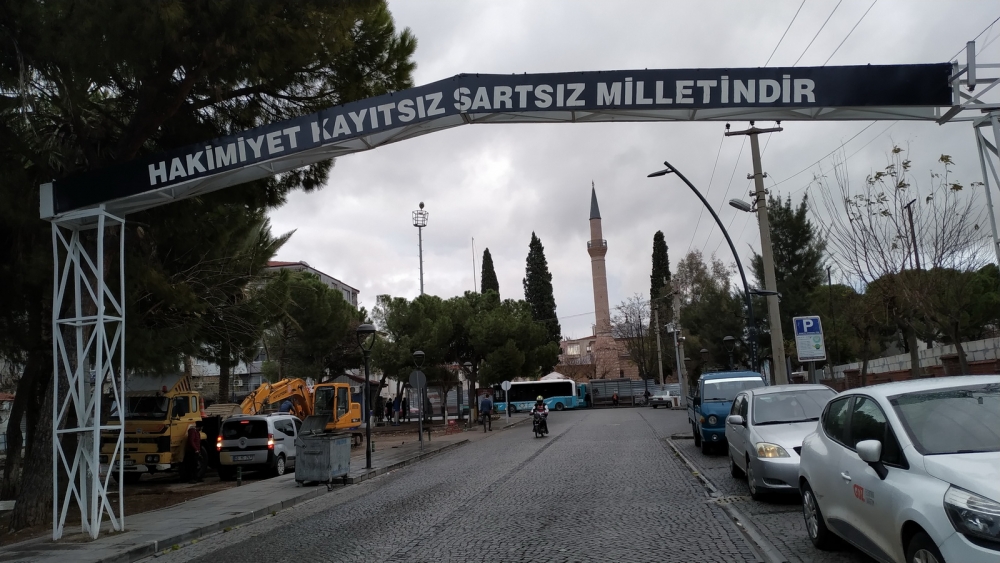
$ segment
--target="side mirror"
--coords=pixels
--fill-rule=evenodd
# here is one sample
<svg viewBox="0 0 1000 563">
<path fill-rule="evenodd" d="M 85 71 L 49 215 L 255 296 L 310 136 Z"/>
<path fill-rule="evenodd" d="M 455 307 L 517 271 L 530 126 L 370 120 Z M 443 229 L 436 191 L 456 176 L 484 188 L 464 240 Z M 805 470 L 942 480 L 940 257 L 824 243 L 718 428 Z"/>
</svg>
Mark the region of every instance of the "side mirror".
<svg viewBox="0 0 1000 563">
<path fill-rule="evenodd" d="M 693 405 L 696 406 L 700 406 L 701 402 L 700 399 L 701 398 L 696 396 L 696 397 L 693 398 Z"/>
<path fill-rule="evenodd" d="M 727 423 L 731 425 L 738 426 L 743 426 L 745 422 L 741 415 L 729 415 L 727 418 Z"/>
<path fill-rule="evenodd" d="M 888 470 L 880 460 L 882 447 L 881 441 L 876 440 L 865 440 L 857 443 L 856 448 L 858 456 L 873 469 L 881 480 L 884 480 L 888 474 Z"/>
</svg>

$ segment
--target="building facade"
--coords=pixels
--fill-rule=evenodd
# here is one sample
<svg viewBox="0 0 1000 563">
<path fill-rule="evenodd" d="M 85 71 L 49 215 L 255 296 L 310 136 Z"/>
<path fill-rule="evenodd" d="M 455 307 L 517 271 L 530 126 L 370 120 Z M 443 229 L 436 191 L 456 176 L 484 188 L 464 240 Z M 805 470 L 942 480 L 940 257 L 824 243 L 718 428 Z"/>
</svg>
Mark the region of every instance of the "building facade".
<svg viewBox="0 0 1000 563">
<path fill-rule="evenodd" d="M 284 269 L 298 272 L 305 271 L 317 276 L 327 286 L 340 292 L 346 301 L 356 308 L 358 307 L 358 302 L 359 290 L 350 286 L 339 280 L 312 267 L 306 261 L 292 262 L 269 261 L 267 269 L 271 271 L 280 270 Z"/>
</svg>

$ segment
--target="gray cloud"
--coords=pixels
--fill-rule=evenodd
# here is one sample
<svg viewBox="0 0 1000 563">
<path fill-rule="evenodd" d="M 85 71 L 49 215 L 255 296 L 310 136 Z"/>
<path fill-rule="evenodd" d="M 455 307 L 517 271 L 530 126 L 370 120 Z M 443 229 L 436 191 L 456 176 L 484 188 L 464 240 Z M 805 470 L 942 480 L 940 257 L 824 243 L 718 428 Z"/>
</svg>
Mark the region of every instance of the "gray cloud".
<svg viewBox="0 0 1000 563">
<path fill-rule="evenodd" d="M 417 234 L 409 215 L 424 200 L 431 215 L 424 235 L 425 291 L 448 298 L 474 288 L 471 239 L 475 237 L 477 279 L 483 248 L 490 247 L 503 297 L 520 298 L 528 243 L 534 230 L 545 246 L 564 336 L 589 334 L 593 308 L 589 258 L 586 249 L 591 180 L 596 183 L 609 250 L 607 264 L 612 307 L 634 293 L 648 293 L 652 236 L 659 228 L 665 233 L 673 266 L 690 247 L 732 261 L 721 235 L 698 202 L 676 178 L 646 179 L 666 158 L 684 172 L 707 196 L 729 229 L 745 262 L 760 242 L 755 220 L 725 205 L 727 198 L 745 197 L 750 166 L 749 142 L 740 154 L 742 138 L 723 138 L 723 123 L 620 123 L 616 124 L 488 125 L 455 128 L 337 160 L 326 188 L 314 194 L 293 193 L 287 205 L 271 213 L 276 231 L 298 230 L 279 254 L 281 260 L 303 260 L 361 290 L 361 302 L 370 308 L 379 293 L 410 297 L 418 293 Z M 798 6 L 799 1 L 758 3 L 546 2 L 392 2 L 390 6 L 399 27 L 410 27 L 418 38 L 416 84 L 423 84 L 464 72 L 505 73 L 651 68 L 754 67 L 764 64 Z M 920 3 L 880 0 L 828 64 L 945 62 L 997 15 L 991 3 Z M 878 122 L 842 148 L 856 182 L 874 168 L 881 168 L 892 142 L 911 144 L 916 179 L 923 183 L 940 153 L 951 154 L 957 161 L 956 178 L 967 184 L 980 178 L 970 125 L 897 122 Z M 778 183 L 814 163 L 870 123 L 786 122 L 785 131 L 765 139 L 764 170 Z M 771 66 L 792 65 L 836 4 L 808 1 L 771 61 Z M 800 62 L 802 66 L 823 64 L 871 2 L 845 0 Z M 779 185 L 773 192 L 801 197 L 814 174 L 830 171 L 830 158 Z M 980 55 L 992 61 L 1000 57 L 999 40 Z M 980 46 L 1000 32 L 995 29 L 981 39 Z"/>
</svg>

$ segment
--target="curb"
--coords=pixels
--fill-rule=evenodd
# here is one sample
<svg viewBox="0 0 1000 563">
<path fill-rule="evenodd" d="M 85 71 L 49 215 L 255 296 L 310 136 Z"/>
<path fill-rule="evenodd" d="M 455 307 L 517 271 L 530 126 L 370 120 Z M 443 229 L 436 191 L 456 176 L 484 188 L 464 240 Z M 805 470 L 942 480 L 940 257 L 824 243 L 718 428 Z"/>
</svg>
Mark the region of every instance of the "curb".
<svg viewBox="0 0 1000 563">
<path fill-rule="evenodd" d="M 730 504 L 719 504 L 719 506 L 731 519 L 760 559 L 767 563 L 789 563 L 788 559 L 761 534 L 752 523 L 752 519 Z M 691 472 L 702 484 L 708 492 L 710 498 L 714 499 L 722 497 L 719 491 L 702 473 L 677 447 L 672 438 L 665 440 L 675 454 L 688 468 Z"/>
</svg>

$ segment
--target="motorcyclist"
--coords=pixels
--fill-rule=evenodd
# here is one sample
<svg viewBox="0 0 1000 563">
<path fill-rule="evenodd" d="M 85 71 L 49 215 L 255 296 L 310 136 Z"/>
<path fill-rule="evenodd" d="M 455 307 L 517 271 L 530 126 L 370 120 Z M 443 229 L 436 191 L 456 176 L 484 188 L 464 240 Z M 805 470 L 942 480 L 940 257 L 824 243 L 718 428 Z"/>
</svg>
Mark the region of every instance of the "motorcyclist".
<svg viewBox="0 0 1000 563">
<path fill-rule="evenodd" d="M 544 433 L 548 433 L 547 422 L 547 415 L 549 414 L 549 410 L 543 398 L 540 394 L 536 399 L 536 402 L 532 411 L 533 416 L 537 416 L 539 418 L 539 422 Z"/>
</svg>

